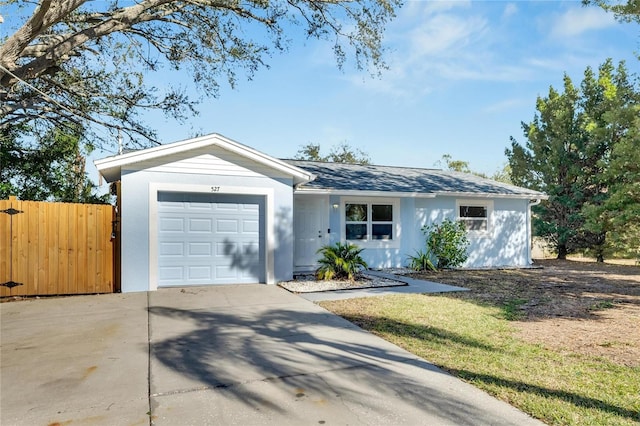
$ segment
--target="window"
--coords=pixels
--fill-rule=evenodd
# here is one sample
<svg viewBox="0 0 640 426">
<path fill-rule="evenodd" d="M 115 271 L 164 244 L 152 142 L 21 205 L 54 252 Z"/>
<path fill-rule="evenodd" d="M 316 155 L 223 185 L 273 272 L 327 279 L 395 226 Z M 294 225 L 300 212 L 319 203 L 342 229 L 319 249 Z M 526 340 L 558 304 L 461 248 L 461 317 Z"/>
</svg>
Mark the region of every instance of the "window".
<svg viewBox="0 0 640 426">
<path fill-rule="evenodd" d="M 484 232 L 488 231 L 489 207 L 487 204 L 479 204 L 471 205 L 473 204 L 460 203 L 458 206 L 458 220 L 464 223 L 468 231 Z"/>
<path fill-rule="evenodd" d="M 373 240 L 389 240 L 393 239 L 393 205 L 373 204 L 371 206 L 372 213 L 371 224 L 372 231 L 371 234 Z"/>
<path fill-rule="evenodd" d="M 367 230 L 368 206 L 367 204 L 345 204 L 346 224 L 346 240 L 368 240 L 368 235 Z"/>
<path fill-rule="evenodd" d="M 394 204 L 370 203 L 345 203 L 345 228 L 346 240 L 358 240 L 362 241 L 385 240 L 394 240 Z"/>
</svg>

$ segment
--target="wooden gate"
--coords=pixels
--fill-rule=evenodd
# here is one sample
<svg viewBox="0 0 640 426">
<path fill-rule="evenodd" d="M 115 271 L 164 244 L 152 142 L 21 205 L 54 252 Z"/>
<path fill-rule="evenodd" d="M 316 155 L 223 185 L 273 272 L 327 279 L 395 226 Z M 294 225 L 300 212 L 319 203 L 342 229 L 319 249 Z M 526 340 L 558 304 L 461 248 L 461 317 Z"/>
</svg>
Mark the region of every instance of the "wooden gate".
<svg viewBox="0 0 640 426">
<path fill-rule="evenodd" d="M 0 200 L 0 297 L 13 296 L 56 295 L 99 293 L 110 293 L 116 291 L 115 259 L 117 259 L 115 227 L 116 223 L 115 208 L 109 205 L 100 205 L 23 201 L 11 196 L 9 200 Z"/>
</svg>

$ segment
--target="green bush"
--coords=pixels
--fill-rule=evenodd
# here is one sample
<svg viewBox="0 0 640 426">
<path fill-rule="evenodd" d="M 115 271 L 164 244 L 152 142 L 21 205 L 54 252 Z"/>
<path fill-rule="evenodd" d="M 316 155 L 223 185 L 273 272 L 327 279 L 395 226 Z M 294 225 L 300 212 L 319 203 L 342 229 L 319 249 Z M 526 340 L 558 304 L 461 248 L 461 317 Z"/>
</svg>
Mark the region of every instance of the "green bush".
<svg viewBox="0 0 640 426">
<path fill-rule="evenodd" d="M 316 270 L 316 278 L 321 280 L 342 279 L 353 280 L 358 272 L 363 268 L 367 268 L 367 264 L 359 254 L 364 250 L 353 244 L 339 242 L 334 245 L 326 245 L 317 251 L 323 256 L 319 261 L 321 266 Z"/>
<path fill-rule="evenodd" d="M 467 248 L 469 244 L 466 228 L 463 223 L 446 219 L 438 224 L 424 225 L 422 230 L 426 237 L 427 252 L 431 254 L 436 260 L 436 265 L 438 269 L 459 267 L 468 259 Z"/>
</svg>

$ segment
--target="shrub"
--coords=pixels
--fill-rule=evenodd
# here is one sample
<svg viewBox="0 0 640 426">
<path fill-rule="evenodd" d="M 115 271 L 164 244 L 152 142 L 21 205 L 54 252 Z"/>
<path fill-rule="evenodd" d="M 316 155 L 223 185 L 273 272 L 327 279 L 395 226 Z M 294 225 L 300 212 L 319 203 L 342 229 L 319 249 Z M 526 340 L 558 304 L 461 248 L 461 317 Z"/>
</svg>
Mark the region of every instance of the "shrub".
<svg viewBox="0 0 640 426">
<path fill-rule="evenodd" d="M 438 268 L 454 268 L 463 264 L 468 259 L 467 249 L 469 242 L 466 233 L 466 228 L 463 223 L 446 219 L 438 224 L 434 224 L 423 226 L 422 230 L 426 237 L 427 251 L 435 257 Z"/>
<path fill-rule="evenodd" d="M 437 269 L 433 262 L 430 254 L 428 251 L 416 250 L 416 254 L 414 256 L 409 255 L 409 267 L 416 271 L 437 271 Z"/>
<path fill-rule="evenodd" d="M 316 277 L 321 280 L 342 279 L 346 279 L 353 280 L 358 272 L 363 268 L 367 268 L 367 264 L 359 254 L 364 250 L 353 244 L 339 242 L 334 245 L 326 245 L 317 251 L 323 255 L 319 261 L 321 266 L 316 270 Z"/>
</svg>

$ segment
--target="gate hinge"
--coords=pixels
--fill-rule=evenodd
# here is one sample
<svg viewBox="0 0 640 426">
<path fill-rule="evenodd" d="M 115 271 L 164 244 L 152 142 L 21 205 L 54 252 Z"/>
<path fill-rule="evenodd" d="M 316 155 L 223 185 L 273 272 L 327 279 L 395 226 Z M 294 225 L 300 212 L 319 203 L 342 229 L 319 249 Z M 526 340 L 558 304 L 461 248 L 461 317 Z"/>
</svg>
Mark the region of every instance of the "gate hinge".
<svg viewBox="0 0 640 426">
<path fill-rule="evenodd" d="M 4 286 L 10 288 L 8 289 L 12 289 L 14 287 L 20 286 L 24 284 L 22 283 L 21 283 L 13 281 L 10 281 L 0 284 L 0 286 Z"/>
<path fill-rule="evenodd" d="M 5 213 L 11 216 L 16 214 L 23 213 L 23 211 L 15 209 L 12 207 L 9 208 L 4 210 L 0 210 L 1 213 Z"/>
</svg>

